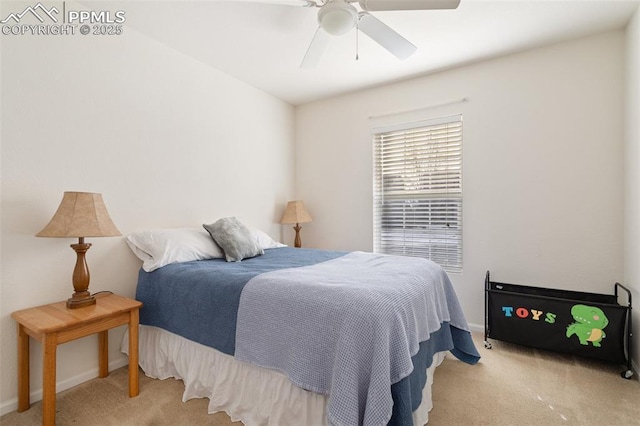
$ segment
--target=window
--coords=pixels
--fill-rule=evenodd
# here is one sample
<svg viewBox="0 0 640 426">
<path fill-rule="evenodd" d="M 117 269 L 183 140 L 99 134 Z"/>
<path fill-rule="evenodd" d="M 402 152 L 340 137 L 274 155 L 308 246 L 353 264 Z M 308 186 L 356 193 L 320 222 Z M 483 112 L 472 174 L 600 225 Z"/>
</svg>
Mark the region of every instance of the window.
<svg viewBox="0 0 640 426">
<path fill-rule="evenodd" d="M 462 119 L 461 114 L 443 118 L 374 130 L 374 252 L 429 258 L 450 272 L 462 272 Z"/>
</svg>

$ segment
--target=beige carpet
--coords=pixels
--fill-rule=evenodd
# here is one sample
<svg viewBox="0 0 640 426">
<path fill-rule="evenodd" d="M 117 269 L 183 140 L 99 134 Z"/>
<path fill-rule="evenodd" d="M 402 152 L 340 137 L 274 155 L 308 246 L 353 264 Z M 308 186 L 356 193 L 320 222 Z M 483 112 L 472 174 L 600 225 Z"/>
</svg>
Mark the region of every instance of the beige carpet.
<svg viewBox="0 0 640 426">
<path fill-rule="evenodd" d="M 492 341 L 494 349 L 488 350 L 483 347 L 481 334 L 474 334 L 474 339 L 483 357 L 479 364 L 471 366 L 458 361 L 450 354 L 436 372 L 433 390 L 434 407 L 430 415 L 429 426 L 472 425 L 578 425 L 582 426 L 595 425 L 622 426 L 640 425 L 640 384 L 636 375 L 630 380 L 620 379 L 621 366 L 603 363 Z M 127 368 L 122 368 L 112 372 L 108 378 L 93 380 L 59 394 L 57 400 L 57 425 L 205 425 L 226 426 L 235 424 L 223 413 L 207 415 L 207 399 L 182 402 L 183 382 L 171 379 L 162 381 L 140 376 L 140 396 L 131 399 L 127 397 Z M 0 425 L 35 425 L 41 423 L 41 403 L 37 402 L 25 413 L 10 413 L 0 418 Z"/>
</svg>

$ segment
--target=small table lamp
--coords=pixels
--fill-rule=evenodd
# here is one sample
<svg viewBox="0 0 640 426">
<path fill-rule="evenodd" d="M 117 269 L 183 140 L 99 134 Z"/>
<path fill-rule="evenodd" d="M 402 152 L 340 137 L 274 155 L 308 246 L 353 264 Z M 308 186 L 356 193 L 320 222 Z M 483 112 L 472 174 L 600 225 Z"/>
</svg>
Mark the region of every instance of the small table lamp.
<svg viewBox="0 0 640 426">
<path fill-rule="evenodd" d="M 90 276 L 85 258 L 85 254 L 92 244 L 83 242 L 85 237 L 97 237 L 120 236 L 121 234 L 112 221 L 103 202 L 102 195 L 98 193 L 74 192 L 65 192 L 62 200 L 52 219 L 35 237 L 79 238 L 78 244 L 71 244 L 71 248 L 75 250 L 77 254 L 76 264 L 73 273 L 72 280 L 75 291 L 71 298 L 67 300 L 67 307 L 72 309 L 95 304 L 96 300 L 88 291 Z"/>
<path fill-rule="evenodd" d="M 296 201 L 289 201 L 280 222 L 282 224 L 297 224 L 293 228 L 296 232 L 294 244 L 295 248 L 301 248 L 301 243 L 300 232 L 301 228 L 299 223 L 307 223 L 312 221 L 312 219 L 305 207 L 303 201 L 298 200 Z"/>
</svg>

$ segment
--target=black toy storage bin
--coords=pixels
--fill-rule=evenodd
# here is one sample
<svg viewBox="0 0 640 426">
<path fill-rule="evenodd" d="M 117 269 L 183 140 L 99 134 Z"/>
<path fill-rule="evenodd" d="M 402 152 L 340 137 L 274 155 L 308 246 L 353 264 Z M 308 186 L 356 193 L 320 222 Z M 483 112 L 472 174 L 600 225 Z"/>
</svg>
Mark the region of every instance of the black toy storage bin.
<svg viewBox="0 0 640 426">
<path fill-rule="evenodd" d="M 625 364 L 627 369 L 620 374 L 624 378 L 630 378 L 633 374 L 631 366 L 631 316 L 632 304 L 630 291 L 619 283 L 614 284 L 614 294 L 610 295 L 543 288 L 495 282 L 491 281 L 487 270 L 485 281 L 485 347 L 491 348 L 488 338 L 559 352 L 582 356 L 614 363 Z M 627 294 L 628 306 L 618 304 L 618 288 L 623 289 Z"/>
</svg>

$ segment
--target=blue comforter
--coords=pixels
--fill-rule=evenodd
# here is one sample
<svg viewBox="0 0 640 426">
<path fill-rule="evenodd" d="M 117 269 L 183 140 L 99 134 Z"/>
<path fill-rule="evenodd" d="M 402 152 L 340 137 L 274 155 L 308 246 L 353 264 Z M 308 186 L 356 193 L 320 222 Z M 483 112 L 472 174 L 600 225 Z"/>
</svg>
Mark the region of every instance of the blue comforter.
<svg viewBox="0 0 640 426">
<path fill-rule="evenodd" d="M 236 324 L 241 292 L 248 281 L 259 274 L 276 270 L 310 265 L 343 256 L 347 252 L 341 252 L 301 249 L 298 253 L 295 249 L 284 247 L 266 250 L 264 255 L 237 262 L 227 262 L 223 259 L 215 259 L 171 264 L 150 272 L 140 269 L 137 288 L 136 298 L 144 303 L 140 313 L 140 323 L 161 328 L 230 355 L 235 354 Z"/>
<path fill-rule="evenodd" d="M 144 303 L 140 316 L 141 324 L 156 326 L 252 363 L 281 370 L 300 386 L 329 396 L 328 417 L 331 424 L 411 424 L 411 413 L 420 404 L 421 391 L 426 381 L 425 372 L 435 352 L 450 350 L 465 362 L 475 363 L 479 358 L 447 276 L 437 267 L 414 273 L 414 262 L 424 267 L 424 259 L 399 258 L 372 254 L 336 252 L 305 249 L 280 248 L 267 250 L 264 255 L 237 263 L 212 260 L 169 265 L 149 273 L 140 270 L 137 298 Z M 389 325 L 371 324 L 373 340 L 358 340 L 351 327 L 341 330 L 332 330 L 355 320 L 366 330 L 366 322 L 377 316 L 359 320 L 367 311 L 365 299 L 379 300 L 373 312 L 383 307 L 401 308 L 400 318 Z M 355 298 L 347 316 L 340 319 L 338 309 L 329 317 L 323 314 L 322 299 L 330 305 L 342 300 L 340 294 Z M 368 377 L 366 362 L 380 363 L 380 355 L 373 356 L 372 341 L 384 360 L 372 370 L 381 371 L 390 370 L 385 381 L 377 373 Z M 338 342 L 343 335 L 342 344 L 329 348 L 318 359 L 317 342 Z M 413 282 L 419 275 L 428 275 L 425 285 L 430 288 L 421 294 L 422 283 Z M 404 271 L 409 286 L 393 289 Z M 324 327 L 309 328 L 314 311 Z M 313 353 L 315 370 L 299 353 Z M 370 262 L 378 265 L 375 276 L 366 274 Z M 382 350 L 378 350 L 380 335 L 389 337 Z M 347 374 L 350 363 L 354 363 L 355 375 Z M 385 299 L 395 299 L 389 307 Z M 357 299 L 364 292 L 367 297 Z M 334 359 L 325 363 L 325 357 Z"/>
</svg>

